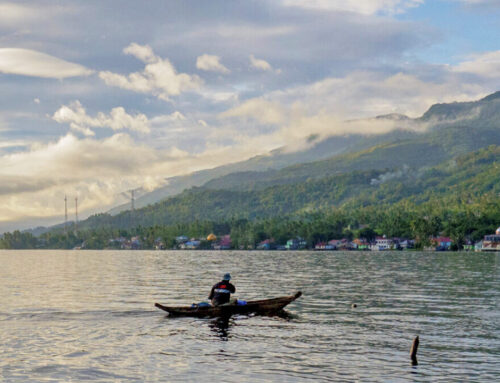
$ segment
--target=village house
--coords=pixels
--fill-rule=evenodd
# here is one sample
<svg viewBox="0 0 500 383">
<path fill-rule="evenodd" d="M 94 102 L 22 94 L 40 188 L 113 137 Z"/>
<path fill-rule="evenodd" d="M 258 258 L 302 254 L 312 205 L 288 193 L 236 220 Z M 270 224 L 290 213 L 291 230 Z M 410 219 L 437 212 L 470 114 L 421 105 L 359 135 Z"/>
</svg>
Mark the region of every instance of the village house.
<svg viewBox="0 0 500 383">
<path fill-rule="evenodd" d="M 481 251 L 500 251 L 500 227 L 496 230 L 496 234 L 486 235 L 484 238 L 482 242 Z"/>
<path fill-rule="evenodd" d="M 329 241 L 328 240 L 328 245 L 332 247 L 333 250 L 350 250 L 353 248 L 351 243 L 345 238 L 339 240 L 337 239 L 333 239 Z"/>
<path fill-rule="evenodd" d="M 483 240 L 480 241 L 475 243 L 474 247 L 474 251 L 477 252 L 478 252 L 482 251 L 483 241 Z"/>
<path fill-rule="evenodd" d="M 432 249 L 436 251 L 446 251 L 450 250 L 452 242 L 452 240 L 448 237 L 437 237 L 431 239 L 431 249 Z"/>
<path fill-rule="evenodd" d="M 181 244 L 186 242 L 190 239 L 188 237 L 184 235 L 180 235 L 175 238 L 176 243 Z"/>
<path fill-rule="evenodd" d="M 259 250 L 271 250 L 275 248 L 275 242 L 274 238 L 270 238 L 272 239 L 267 239 L 258 243 L 256 249 Z"/>
<path fill-rule="evenodd" d="M 317 250 L 334 250 L 336 249 L 335 246 L 332 245 L 327 242 L 320 242 L 316 244 L 314 249 Z"/>
<path fill-rule="evenodd" d="M 139 236 L 135 236 L 131 238 L 130 243 L 130 248 L 133 250 L 137 250 L 141 248 L 142 244 Z"/>
<path fill-rule="evenodd" d="M 328 244 L 325 242 L 317 242 L 319 243 L 315 244 L 314 250 L 325 250 L 325 246 Z"/>
<path fill-rule="evenodd" d="M 232 243 L 230 235 L 225 235 L 220 238 L 219 239 L 217 242 L 213 243 L 213 249 L 218 250 L 227 250 L 231 249 L 232 245 Z"/>
<path fill-rule="evenodd" d="M 464 242 L 463 249 L 466 251 L 473 251 L 475 250 L 475 246 L 473 241 L 469 239 L 466 239 L 465 244 Z"/>
<path fill-rule="evenodd" d="M 162 239 L 161 237 L 157 237 L 154 242 L 154 243 L 155 250 L 164 250 L 165 248 L 165 244 Z"/>
<path fill-rule="evenodd" d="M 110 247 L 111 246 L 116 248 L 117 247 L 121 249 L 130 249 L 130 241 L 128 240 L 124 237 L 120 237 L 118 238 L 114 238 L 109 240 Z"/>
<path fill-rule="evenodd" d="M 387 238 L 385 234 L 384 236 L 377 236 L 374 243 L 370 245 L 370 249 L 374 251 L 384 251 L 393 249 L 394 245 L 393 239 Z"/>
<path fill-rule="evenodd" d="M 415 241 L 410 239 L 400 238 L 399 238 L 397 242 L 398 244 L 398 248 L 404 250 L 409 249 L 413 249 L 415 246 Z"/>
<path fill-rule="evenodd" d="M 195 250 L 199 248 L 200 246 L 201 241 L 197 240 L 193 238 L 194 239 L 192 239 L 181 244 L 180 244 L 179 248 L 183 250 Z"/>
<path fill-rule="evenodd" d="M 296 250 L 305 249 L 307 246 L 307 242 L 303 239 L 299 237 L 296 238 L 288 240 L 286 245 L 285 246 L 287 250 Z"/>
<path fill-rule="evenodd" d="M 352 241 L 352 245 L 353 249 L 360 250 L 370 250 L 370 243 L 368 242 L 364 239 L 359 239 L 357 238 Z"/>
</svg>

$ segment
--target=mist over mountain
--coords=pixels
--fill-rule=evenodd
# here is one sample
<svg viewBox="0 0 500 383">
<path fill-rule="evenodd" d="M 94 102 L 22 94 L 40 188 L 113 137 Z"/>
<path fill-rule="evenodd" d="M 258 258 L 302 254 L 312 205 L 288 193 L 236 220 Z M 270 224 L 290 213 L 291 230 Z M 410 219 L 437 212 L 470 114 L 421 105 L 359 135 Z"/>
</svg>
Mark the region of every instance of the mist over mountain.
<svg viewBox="0 0 500 383">
<path fill-rule="evenodd" d="M 271 171 L 281 169 L 291 165 L 310 162 L 325 159 L 338 154 L 350 152 L 369 147 L 375 143 L 384 142 L 391 139 L 400 139 L 414 137 L 414 132 L 399 130 L 387 134 L 372 136 L 372 140 L 360 134 L 330 137 L 314 143 L 307 149 L 289 153 L 285 148 L 277 149 L 266 155 L 256 156 L 245 161 L 225 165 L 211 169 L 202 170 L 186 175 L 167 178 L 167 184 L 135 199 L 135 206 L 139 208 L 177 194 L 192 187 L 201 186 L 210 181 L 234 173 Z M 129 203 L 118 206 L 109 211 L 110 214 L 115 214 L 131 208 Z"/>
<path fill-rule="evenodd" d="M 118 229 L 130 229 L 137 226 L 146 227 L 209 221 L 218 222 L 243 219 L 248 220 L 298 216 L 306 212 L 327 211 L 334 207 L 346 208 L 350 210 L 372 206 L 391 206 L 395 204 L 403 204 L 416 205 L 429 202 L 438 204 L 471 202 L 483 199 L 496 200 L 500 190 L 500 167 L 497 162 L 500 157 L 500 145 L 491 145 L 486 148 L 459 156 L 436 166 L 417 169 L 405 167 L 401 170 L 373 170 L 353 171 L 287 184 L 277 184 L 246 190 L 212 189 L 195 187 L 157 203 L 132 212 L 127 211 L 114 216 L 107 214 L 93 216 L 80 224 L 81 229 L 113 228 Z"/>
<path fill-rule="evenodd" d="M 126 204 L 108 213 L 92 216 L 79 224 L 81 228 L 105 226 L 126 228 L 138 224 L 142 226 L 208 219 L 213 220 L 234 217 L 254 218 L 299 212 L 304 210 L 344 204 L 364 205 L 373 203 L 395 201 L 407 198 L 417 201 L 428 193 L 446 194 L 453 183 L 454 164 L 462 162 L 461 177 L 454 191 L 465 192 L 469 187 L 471 192 L 487 191 L 498 187 L 498 146 L 500 142 L 500 91 L 478 101 L 433 105 L 423 116 L 413 119 L 397 114 L 390 114 L 373 118 L 393 125 L 395 129 L 385 134 L 332 136 L 318 142 L 314 136 L 308 148 L 297 152 L 287 152 L 286 148 L 275 150 L 267 156 L 257 156 L 248 160 L 169 179 L 169 184 L 137 199 L 133 215 Z M 477 177 L 474 162 L 477 158 L 486 163 L 480 170 L 479 183 L 471 182 Z M 37 228 L 37 234 L 50 229 Z"/>
<path fill-rule="evenodd" d="M 479 149 L 488 145 L 500 142 L 500 91 L 476 101 L 432 105 L 421 117 L 413 119 L 401 114 L 388 114 L 375 117 L 376 123 L 385 122 L 394 127 L 389 133 L 365 135 L 358 134 L 333 136 L 312 143 L 307 149 L 294 152 L 287 152 L 286 148 L 277 149 L 266 156 L 256 156 L 249 160 L 200 171 L 184 176 L 168 178 L 166 185 L 138 198 L 135 203 L 136 207 L 140 208 L 178 194 L 189 188 L 202 186 L 213 189 L 243 190 L 257 188 L 261 189 L 274 184 L 286 184 L 336 174 L 340 172 L 373 169 L 382 169 L 405 166 L 416 167 L 428 166 L 438 164 L 455 156 Z M 111 210 L 112 215 L 131 208 L 128 203 Z M 350 121 L 351 124 L 364 123 L 369 120 Z"/>
</svg>

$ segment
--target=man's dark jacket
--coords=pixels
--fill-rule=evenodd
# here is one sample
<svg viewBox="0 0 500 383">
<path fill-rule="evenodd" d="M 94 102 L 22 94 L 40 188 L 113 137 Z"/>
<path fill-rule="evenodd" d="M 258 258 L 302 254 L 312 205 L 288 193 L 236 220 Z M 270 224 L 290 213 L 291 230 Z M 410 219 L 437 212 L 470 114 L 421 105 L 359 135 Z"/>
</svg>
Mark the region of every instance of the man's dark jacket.
<svg viewBox="0 0 500 383">
<path fill-rule="evenodd" d="M 235 292 L 235 286 L 228 281 L 221 281 L 214 285 L 212 288 L 208 299 L 212 300 L 212 302 L 215 306 L 230 302 L 230 294 Z"/>
</svg>

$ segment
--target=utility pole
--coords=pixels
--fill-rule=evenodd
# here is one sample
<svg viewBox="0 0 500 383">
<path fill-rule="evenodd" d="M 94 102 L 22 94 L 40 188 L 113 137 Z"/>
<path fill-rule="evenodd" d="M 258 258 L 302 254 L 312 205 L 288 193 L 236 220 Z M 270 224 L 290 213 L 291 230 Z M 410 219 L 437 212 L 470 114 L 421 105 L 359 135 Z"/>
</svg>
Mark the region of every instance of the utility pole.
<svg viewBox="0 0 500 383">
<path fill-rule="evenodd" d="M 68 219 L 67 208 L 67 197 L 66 194 L 64 199 L 65 205 L 65 215 L 64 230 L 66 236 L 67 234 L 67 223 Z"/>
<path fill-rule="evenodd" d="M 78 197 L 75 197 L 75 232 L 77 232 L 78 228 Z"/>
<path fill-rule="evenodd" d="M 131 220 L 130 224 L 132 228 L 134 225 L 134 219 L 135 205 L 134 190 L 131 190 L 131 213 L 130 218 L 131 216 Z"/>
</svg>

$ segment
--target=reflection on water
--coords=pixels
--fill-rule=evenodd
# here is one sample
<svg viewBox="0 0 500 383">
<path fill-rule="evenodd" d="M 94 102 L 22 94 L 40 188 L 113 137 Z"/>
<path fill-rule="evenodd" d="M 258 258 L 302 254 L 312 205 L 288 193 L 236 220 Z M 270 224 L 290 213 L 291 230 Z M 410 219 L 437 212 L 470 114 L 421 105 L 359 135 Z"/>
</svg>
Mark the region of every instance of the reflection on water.
<svg viewBox="0 0 500 383">
<path fill-rule="evenodd" d="M 0 251 L 0 381 L 17 382 L 103 381 L 107 382 L 144 381 L 296 382 L 313 381 L 426 381 L 432 382 L 500 381 L 500 263 L 498 254 L 309 252 L 184 252 Z M 250 300 L 289 295 L 300 289 L 304 295 L 287 307 L 287 312 L 279 316 L 235 316 L 223 319 L 170 318 L 153 306 L 155 301 L 167 305 L 188 305 L 205 300 L 212 286 L 224 271 L 231 271 L 239 299 Z M 417 365 L 413 366 L 409 356 L 411 344 L 416 335 L 420 336 Z"/>
<path fill-rule="evenodd" d="M 237 322 L 242 316 L 240 315 L 235 315 L 231 316 L 225 316 L 217 318 L 212 318 L 208 319 L 210 328 L 217 337 L 222 341 L 228 341 L 231 336 L 230 333 L 230 327 L 237 326 Z M 276 313 L 263 315 L 251 314 L 246 317 L 261 316 L 265 316 L 271 318 L 280 318 L 284 320 L 290 320 L 293 318 L 299 318 L 296 316 L 294 316 L 284 309 Z M 178 318 L 171 318 L 172 321 Z"/>
<path fill-rule="evenodd" d="M 223 317 L 219 318 L 214 318 L 210 320 L 209 326 L 213 333 L 223 341 L 228 341 L 229 337 L 230 337 L 229 332 L 230 321 L 230 317 Z"/>
</svg>

